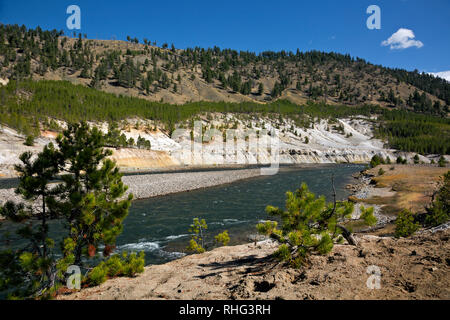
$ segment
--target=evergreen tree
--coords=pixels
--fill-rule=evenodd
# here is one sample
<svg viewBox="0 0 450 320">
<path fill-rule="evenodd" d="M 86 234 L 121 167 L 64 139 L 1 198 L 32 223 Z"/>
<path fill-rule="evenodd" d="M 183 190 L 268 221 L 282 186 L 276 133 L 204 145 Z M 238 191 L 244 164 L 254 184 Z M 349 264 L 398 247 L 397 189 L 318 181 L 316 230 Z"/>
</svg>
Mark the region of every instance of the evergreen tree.
<svg viewBox="0 0 450 320">
<path fill-rule="evenodd" d="M 398 215 L 396 220 L 395 221 L 396 228 L 395 229 L 395 237 L 399 238 L 402 237 L 407 237 L 411 235 L 415 232 L 420 228 L 420 224 L 419 223 L 414 220 L 416 220 L 414 215 L 411 211 L 404 209 Z"/>
<path fill-rule="evenodd" d="M 264 92 L 264 87 L 263 83 L 259 83 L 258 88 L 258 95 L 262 95 Z"/>
<path fill-rule="evenodd" d="M 116 237 L 122 232 L 122 222 L 127 215 L 132 198 L 131 194 L 123 200 L 117 200 L 123 196 L 127 189 L 121 180 L 121 174 L 113 161 L 107 158 L 113 152 L 103 149 L 104 138 L 101 132 L 96 128 L 90 129 L 86 123 L 70 124 L 63 134 L 58 137 L 57 141 L 61 156 L 67 166 L 66 173 L 61 176 L 63 182 L 57 189 L 62 200 L 55 204 L 66 220 L 69 234 L 65 240 L 66 248 L 70 242 L 71 249 L 64 252 L 66 257 L 72 257 L 75 264 L 82 265 L 82 257 L 92 257 L 97 251 L 100 244 L 105 246 L 104 254 L 107 256 L 114 245 Z"/>
<path fill-rule="evenodd" d="M 335 193 L 333 203 L 326 203 L 324 196 L 318 198 L 310 191 L 304 182 L 301 187 L 294 192 L 286 192 L 286 210 L 282 210 L 276 207 L 271 206 L 267 206 L 266 211 L 269 215 L 280 217 L 282 225 L 280 230 L 276 221 L 270 221 L 258 224 L 257 228 L 259 232 L 269 236 L 281 244 L 273 255 L 278 259 L 286 262 L 295 267 L 299 267 L 304 264 L 310 254 L 326 254 L 332 250 L 334 242 L 341 242 L 345 239 L 351 244 L 357 244 L 351 233 L 344 225 L 345 221 L 350 218 L 354 209 L 353 203 L 347 201 L 337 202 Z M 360 218 L 368 225 L 375 225 L 376 219 L 373 215 L 373 208 L 364 209 L 362 206 Z"/>
<path fill-rule="evenodd" d="M 17 232 L 20 237 L 28 241 L 25 246 L 17 250 L 8 250 L 0 252 L 0 291 L 11 290 L 9 298 L 49 297 L 56 289 L 58 271 L 54 251 L 54 240 L 49 237 L 49 220 L 54 219 L 60 216 L 59 212 L 53 210 L 53 204 L 58 193 L 56 189 L 49 183 L 57 176 L 61 163 L 61 159 L 51 143 L 33 160 L 32 152 L 25 152 L 19 157 L 23 164 L 14 166 L 19 174 L 19 185 L 16 191 L 27 203 L 40 202 L 40 206 L 26 206 L 22 203 L 16 204 L 9 200 L 0 210 L 0 214 L 10 221 L 21 225 Z M 23 223 L 34 219 L 36 228 L 30 223 Z"/>
</svg>

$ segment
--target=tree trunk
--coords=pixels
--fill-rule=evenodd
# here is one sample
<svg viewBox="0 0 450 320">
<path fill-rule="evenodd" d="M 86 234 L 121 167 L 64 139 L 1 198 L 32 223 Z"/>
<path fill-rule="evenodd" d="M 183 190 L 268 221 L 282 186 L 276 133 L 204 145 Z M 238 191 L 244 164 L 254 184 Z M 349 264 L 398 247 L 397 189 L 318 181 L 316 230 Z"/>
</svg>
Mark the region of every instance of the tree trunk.
<svg viewBox="0 0 450 320">
<path fill-rule="evenodd" d="M 358 242 L 357 241 L 354 237 L 353 235 L 348 229 L 341 225 L 337 225 L 337 227 L 341 229 L 343 232 L 342 234 L 344 238 L 348 241 L 349 244 L 356 246 L 358 246 Z"/>
</svg>

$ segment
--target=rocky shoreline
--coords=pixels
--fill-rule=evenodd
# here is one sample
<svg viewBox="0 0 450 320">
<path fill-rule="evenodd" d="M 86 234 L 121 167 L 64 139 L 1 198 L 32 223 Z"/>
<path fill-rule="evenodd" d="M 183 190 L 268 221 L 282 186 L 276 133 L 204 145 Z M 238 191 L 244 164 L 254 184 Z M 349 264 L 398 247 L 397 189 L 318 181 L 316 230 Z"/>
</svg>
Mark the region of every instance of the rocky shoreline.
<svg viewBox="0 0 450 320">
<path fill-rule="evenodd" d="M 127 192 L 132 193 L 135 199 L 142 199 L 156 196 L 160 196 L 175 193 L 188 191 L 215 186 L 231 183 L 236 181 L 255 177 L 260 175 L 260 169 L 244 169 L 240 170 L 211 171 L 199 172 L 168 173 L 156 174 L 149 174 L 141 175 L 125 176 L 121 179 L 129 188 Z"/>
<path fill-rule="evenodd" d="M 380 194 L 380 189 L 376 189 L 374 185 L 371 183 L 373 177 L 364 170 L 353 175 L 357 182 L 347 185 L 346 188 L 350 190 L 353 194 L 348 198 L 354 201 L 358 201 L 352 218 L 357 219 L 359 218 L 360 212 L 359 207 L 362 205 L 366 207 L 370 206 L 374 208 L 374 215 L 377 219 L 377 222 L 375 226 L 360 230 L 358 232 L 368 232 L 385 227 L 389 223 L 395 220 L 395 216 L 390 216 L 386 215 L 381 212 L 381 205 L 371 204 L 366 204 L 364 200 Z M 386 193 L 389 192 L 393 193 L 392 191 L 382 190 Z"/>
<path fill-rule="evenodd" d="M 450 299 L 450 244 L 448 240 L 450 235 L 450 222 L 438 227 L 422 230 L 410 238 L 397 239 L 392 237 L 366 234 L 362 230 L 355 234 L 358 242 L 358 246 L 336 244 L 331 253 L 325 256 L 313 255 L 308 264 L 300 269 L 293 269 L 277 263 L 271 256 L 278 246 L 272 239 L 242 245 L 220 247 L 202 254 L 189 255 L 165 264 L 146 266 L 144 273 L 134 278 L 114 278 L 99 286 L 59 296 L 56 299 L 69 300 L 128 300 L 155 300 L 178 299 L 193 300 L 247 299 L 270 300 L 276 299 L 313 300 L 341 299 L 345 300 L 366 299 Z M 376 188 L 371 182 L 373 177 L 366 170 L 354 175 L 356 182 L 346 187 L 352 191 L 352 196 L 358 199 L 356 209 L 360 205 L 362 200 L 384 193 L 396 193 L 386 188 Z M 380 287 L 375 290 L 368 285 L 369 269 L 376 267 L 380 272 L 381 278 Z M 379 221 L 372 231 L 384 226 L 394 219 L 381 213 L 381 206 L 375 206 L 375 214 Z"/>
</svg>

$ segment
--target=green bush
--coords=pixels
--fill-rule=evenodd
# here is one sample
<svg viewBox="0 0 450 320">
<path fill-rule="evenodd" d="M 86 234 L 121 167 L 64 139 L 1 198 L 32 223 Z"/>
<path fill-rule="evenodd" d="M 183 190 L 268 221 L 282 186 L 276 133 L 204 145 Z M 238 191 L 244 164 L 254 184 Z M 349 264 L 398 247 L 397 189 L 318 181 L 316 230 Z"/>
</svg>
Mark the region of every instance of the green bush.
<svg viewBox="0 0 450 320">
<path fill-rule="evenodd" d="M 370 163 L 370 167 L 373 168 L 381 164 L 384 164 L 384 160 L 378 155 L 374 155 L 371 159 Z"/>
<path fill-rule="evenodd" d="M 105 263 L 105 267 L 107 268 L 109 277 L 115 277 L 121 275 L 123 272 L 123 262 L 119 255 L 115 254 L 117 255 L 112 255 Z"/>
<path fill-rule="evenodd" d="M 406 209 L 404 209 L 399 213 L 397 218 L 395 222 L 396 227 L 395 230 L 395 237 L 399 238 L 402 237 L 407 237 L 411 235 L 415 232 L 420 228 L 420 224 L 417 222 L 415 222 L 415 218 L 413 214 L 413 213 Z"/>
<path fill-rule="evenodd" d="M 131 253 L 131 254 L 127 256 L 126 254 L 124 257 L 125 261 L 123 264 L 123 275 L 125 276 L 132 277 L 139 273 L 141 273 L 144 271 L 145 261 L 145 255 L 143 251 L 141 251 L 138 256 L 136 253 Z"/>
<path fill-rule="evenodd" d="M 446 161 L 444 156 L 441 156 L 439 159 L 438 163 L 439 167 L 445 167 L 447 163 L 447 161 Z"/>
<path fill-rule="evenodd" d="M 145 261 L 145 255 L 143 251 L 138 254 L 134 253 L 129 254 L 125 252 L 121 255 L 117 254 L 113 255 L 95 267 L 89 272 L 87 281 L 89 285 L 95 286 L 100 284 L 106 281 L 108 277 L 110 278 L 114 277 L 123 276 L 132 277 L 139 273 L 141 273 L 144 271 Z"/>
<path fill-rule="evenodd" d="M 88 275 L 88 280 L 89 284 L 94 286 L 99 285 L 103 283 L 107 280 L 108 270 L 108 269 L 103 262 L 90 271 Z"/>
<path fill-rule="evenodd" d="M 30 135 L 29 134 L 26 138 L 26 139 L 24 143 L 24 145 L 29 146 L 34 146 L 34 136 Z"/>
<path fill-rule="evenodd" d="M 386 172 L 382 169 L 384 168 L 380 168 L 378 172 L 378 175 L 382 175 Z"/>
<path fill-rule="evenodd" d="M 219 233 L 219 234 L 215 236 L 215 241 L 220 244 L 224 246 L 227 246 L 230 240 L 230 238 L 227 230 L 223 231 L 225 232 Z"/>
<path fill-rule="evenodd" d="M 362 206 L 361 206 L 360 210 L 361 210 L 360 220 L 361 218 L 365 223 L 367 225 L 372 226 L 376 224 L 377 223 L 377 219 L 374 215 L 374 208 L 372 207 L 367 208 L 367 209 Z"/>
<path fill-rule="evenodd" d="M 397 164 L 407 164 L 407 159 L 405 158 L 401 158 L 403 157 L 399 156 L 396 161 Z"/>
<path fill-rule="evenodd" d="M 202 253 L 206 251 L 204 238 L 205 234 L 205 232 L 208 228 L 205 220 L 204 219 L 194 218 L 193 220 L 193 224 L 190 225 L 189 231 L 191 234 L 191 239 L 186 249 L 189 251 L 196 253 Z"/>
<path fill-rule="evenodd" d="M 447 210 L 445 210 L 445 206 L 443 202 L 441 200 L 437 200 L 433 203 L 432 207 L 427 210 L 427 214 L 425 218 L 425 225 L 428 226 L 433 227 L 437 226 L 446 222 L 450 219 L 450 212 Z"/>
</svg>

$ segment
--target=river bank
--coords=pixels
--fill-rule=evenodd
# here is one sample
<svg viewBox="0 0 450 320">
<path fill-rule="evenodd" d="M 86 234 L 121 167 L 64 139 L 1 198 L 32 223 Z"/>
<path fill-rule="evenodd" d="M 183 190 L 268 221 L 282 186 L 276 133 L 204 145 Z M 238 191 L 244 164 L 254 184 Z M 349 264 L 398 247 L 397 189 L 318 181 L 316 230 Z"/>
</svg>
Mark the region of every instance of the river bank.
<svg viewBox="0 0 450 320">
<path fill-rule="evenodd" d="M 146 267 L 144 273 L 134 278 L 114 278 L 97 287 L 89 288 L 67 295 L 59 295 L 57 299 L 115 300 L 134 299 L 197 299 L 205 300 L 214 299 L 295 299 L 304 300 L 327 299 L 450 299 L 450 241 L 450 230 L 426 232 L 408 239 L 398 239 L 368 235 L 356 235 L 360 246 L 336 245 L 328 256 L 312 256 L 310 264 L 301 269 L 293 269 L 278 265 L 271 259 L 271 253 L 276 249 L 276 244 L 269 240 L 251 244 L 218 248 L 202 254 L 192 255 L 175 260 L 165 264 Z M 369 265 L 381 272 L 379 289 L 367 285 Z"/>
<path fill-rule="evenodd" d="M 370 206 L 374 207 L 374 214 L 378 219 L 377 224 L 374 228 L 358 231 L 369 231 L 373 234 L 384 236 L 392 236 L 394 229 L 394 222 L 398 213 L 406 208 L 416 214 L 421 214 L 425 212 L 425 208 L 431 203 L 434 192 L 438 189 L 442 180 L 442 176 L 450 169 L 447 167 L 441 167 L 430 165 L 409 165 L 388 164 L 365 170 L 354 176 L 357 179 L 355 183 L 347 186 L 353 193 L 348 199 L 355 202 L 358 206 L 362 205 L 366 207 Z"/>
<path fill-rule="evenodd" d="M 146 266 L 144 273 L 134 278 L 114 278 L 97 287 L 84 289 L 78 292 L 67 295 L 60 295 L 57 299 L 247 299 L 426 299 L 450 299 L 450 230 L 448 224 L 435 228 L 422 230 L 408 239 L 396 239 L 387 235 L 389 230 L 370 232 L 373 234 L 355 233 L 359 246 L 343 245 L 335 245 L 331 253 L 325 256 L 312 256 L 309 264 L 301 269 L 295 270 L 278 264 L 270 257 L 278 245 L 270 240 L 234 246 L 217 248 L 199 255 L 191 255 L 160 265 Z M 391 171 L 381 179 L 377 169 L 371 169 L 355 174 L 356 182 L 352 184 L 353 200 L 364 205 L 375 202 L 377 217 L 385 217 L 378 224 L 383 227 L 389 226 L 393 219 L 390 208 L 386 212 L 386 206 L 401 203 L 406 191 L 401 187 L 410 184 L 412 179 L 422 180 L 420 185 L 409 191 L 416 192 L 420 189 L 425 194 L 437 186 L 437 178 L 446 169 L 428 166 L 391 166 L 385 169 Z M 380 285 L 378 289 L 367 285 L 370 274 L 369 267 L 380 271 Z M 397 183 L 386 184 L 393 180 L 392 175 L 398 176 Z M 382 180 L 384 184 L 376 185 Z M 392 202 L 394 198 L 399 202 Z"/>
</svg>

